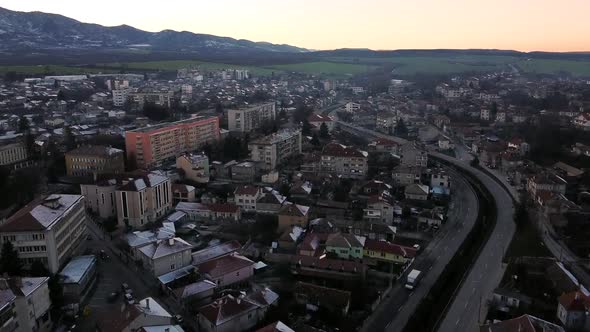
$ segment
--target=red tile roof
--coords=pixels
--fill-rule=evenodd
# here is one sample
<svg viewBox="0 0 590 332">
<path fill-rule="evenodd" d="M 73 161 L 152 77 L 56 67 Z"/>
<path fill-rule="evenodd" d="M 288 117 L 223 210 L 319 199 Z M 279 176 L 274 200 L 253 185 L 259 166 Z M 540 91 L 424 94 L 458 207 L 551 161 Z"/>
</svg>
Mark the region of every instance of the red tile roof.
<svg viewBox="0 0 590 332">
<path fill-rule="evenodd" d="M 327 156 L 342 157 L 365 158 L 367 157 L 366 153 L 357 149 L 353 147 L 346 146 L 336 143 L 330 143 L 325 146 L 322 152 L 322 155 Z"/>
<path fill-rule="evenodd" d="M 375 240 L 371 239 L 367 239 L 365 243 L 365 249 L 370 251 L 383 252 L 397 255 L 402 256 L 408 258 L 412 258 L 416 256 L 416 250 L 412 248 L 402 246 L 385 241 Z"/>
<path fill-rule="evenodd" d="M 253 196 L 257 194 L 260 190 L 259 188 L 255 186 L 243 185 L 244 186 L 239 186 L 235 189 L 234 194 L 235 195 L 249 195 Z"/>
<path fill-rule="evenodd" d="M 236 317 L 257 309 L 257 305 L 243 299 L 234 298 L 230 295 L 227 295 L 213 302 L 198 309 L 199 313 L 216 326 L 220 325 L 235 318 Z"/>
<path fill-rule="evenodd" d="M 224 213 L 236 213 L 239 211 L 239 207 L 237 205 L 229 203 L 215 203 L 213 204 L 209 204 L 208 206 L 209 210 L 213 212 Z"/>
<path fill-rule="evenodd" d="M 361 273 L 364 268 L 363 264 L 351 261 L 344 260 L 323 258 L 304 256 L 297 255 L 292 257 L 291 262 L 293 264 L 298 264 L 303 267 L 345 272 L 352 273 Z"/>
<path fill-rule="evenodd" d="M 204 263 L 197 266 L 199 273 L 206 273 L 214 278 L 242 269 L 249 266 L 253 266 L 255 263 L 247 258 L 239 255 L 228 255 Z"/>
<path fill-rule="evenodd" d="M 319 114 L 312 113 L 308 118 L 307 117 L 308 122 L 331 122 L 333 121 L 331 117 Z"/>
</svg>

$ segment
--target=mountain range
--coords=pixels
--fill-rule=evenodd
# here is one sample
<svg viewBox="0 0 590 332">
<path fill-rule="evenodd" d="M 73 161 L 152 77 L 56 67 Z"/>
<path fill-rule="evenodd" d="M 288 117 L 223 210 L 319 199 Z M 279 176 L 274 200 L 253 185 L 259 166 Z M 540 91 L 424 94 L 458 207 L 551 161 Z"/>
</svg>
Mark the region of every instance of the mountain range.
<svg viewBox="0 0 590 332">
<path fill-rule="evenodd" d="M 216 36 L 182 31 L 165 30 L 158 32 L 149 32 L 125 25 L 110 27 L 94 24 L 84 23 L 61 15 L 38 12 L 21 12 L 0 8 L 0 51 L 9 52 L 44 50 L 68 50 L 77 49 L 82 50 L 103 49 L 148 49 L 158 51 L 191 52 L 197 53 L 226 51 L 251 53 L 268 52 L 284 52 L 293 53 L 306 52 L 309 50 L 289 45 L 282 45 Z"/>
</svg>

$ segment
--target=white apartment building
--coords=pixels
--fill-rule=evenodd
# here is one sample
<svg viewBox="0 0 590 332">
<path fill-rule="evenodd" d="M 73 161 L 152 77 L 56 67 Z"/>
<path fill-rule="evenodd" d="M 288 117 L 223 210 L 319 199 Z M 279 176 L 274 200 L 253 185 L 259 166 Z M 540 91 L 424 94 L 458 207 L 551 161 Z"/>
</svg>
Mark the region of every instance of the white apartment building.
<svg viewBox="0 0 590 332">
<path fill-rule="evenodd" d="M 0 225 L 0 239 L 2 243 L 9 241 L 13 244 L 25 266 L 29 266 L 33 261 L 41 261 L 51 273 L 56 273 L 65 262 L 82 250 L 84 239 L 86 235 L 86 215 L 84 201 L 84 196 L 77 195 L 54 194 L 33 202 L 21 209 L 8 219 L 4 224 Z"/>
<path fill-rule="evenodd" d="M 360 104 L 352 102 L 349 102 L 345 104 L 345 111 L 349 113 L 353 113 L 359 110 L 360 110 Z"/>
<path fill-rule="evenodd" d="M 14 277 L 10 279 L 0 279 L 0 288 L 4 287 L 5 282 L 16 296 L 15 303 L 18 323 L 18 327 L 17 331 L 24 332 L 33 331 L 38 332 L 51 331 L 52 324 L 49 310 L 51 306 L 48 284 L 49 277 L 25 278 Z"/>
<path fill-rule="evenodd" d="M 251 159 L 261 163 L 261 169 L 266 170 L 272 170 L 276 168 L 276 166 L 289 157 L 302 153 L 301 140 L 301 130 L 283 130 L 249 143 L 248 147 L 251 153 Z"/>
<path fill-rule="evenodd" d="M 274 101 L 272 102 L 256 105 L 247 108 L 235 109 L 231 109 L 227 111 L 228 121 L 228 130 L 236 132 L 249 132 L 261 127 L 266 121 L 270 121 L 276 119 L 276 105 Z"/>
<path fill-rule="evenodd" d="M 490 110 L 486 109 L 481 109 L 480 112 L 480 117 L 482 120 L 489 121 L 491 117 L 491 113 Z"/>
<path fill-rule="evenodd" d="M 113 106 L 120 107 L 124 106 L 128 99 L 129 93 L 130 95 L 131 90 L 127 89 L 117 89 L 112 91 Z"/>
<path fill-rule="evenodd" d="M 320 164 L 321 173 L 330 174 L 344 178 L 361 179 L 365 177 L 368 170 L 368 152 L 356 149 L 356 148 L 335 143 L 330 143 L 324 147 L 321 157 Z"/>
<path fill-rule="evenodd" d="M 172 209 L 173 196 L 172 192 L 170 179 L 166 176 L 159 172 L 150 172 L 121 180 L 121 185 L 117 187 L 115 195 L 118 221 L 119 225 L 128 225 L 135 229 L 145 227 L 146 223 L 154 222 L 163 217 Z"/>
</svg>

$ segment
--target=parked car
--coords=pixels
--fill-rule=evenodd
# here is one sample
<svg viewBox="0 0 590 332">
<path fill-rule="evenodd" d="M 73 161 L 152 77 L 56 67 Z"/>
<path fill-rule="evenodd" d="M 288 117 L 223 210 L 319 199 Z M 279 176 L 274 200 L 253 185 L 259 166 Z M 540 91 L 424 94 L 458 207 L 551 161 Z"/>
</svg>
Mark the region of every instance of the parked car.
<svg viewBox="0 0 590 332">
<path fill-rule="evenodd" d="M 174 318 L 176 324 L 182 324 L 183 322 L 184 321 L 182 316 L 180 315 L 175 315 Z"/>
</svg>

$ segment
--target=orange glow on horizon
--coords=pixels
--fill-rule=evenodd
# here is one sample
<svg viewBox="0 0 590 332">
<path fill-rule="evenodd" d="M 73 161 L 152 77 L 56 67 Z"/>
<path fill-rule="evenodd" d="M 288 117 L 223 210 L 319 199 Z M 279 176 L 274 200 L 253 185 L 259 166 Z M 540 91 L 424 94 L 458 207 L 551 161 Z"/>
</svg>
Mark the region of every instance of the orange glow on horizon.
<svg viewBox="0 0 590 332">
<path fill-rule="evenodd" d="M 291 45 L 320 50 L 342 48 L 368 48 L 378 50 L 407 49 L 507 49 L 525 51 L 590 51 L 590 20 L 586 17 L 590 11 L 590 0 L 366 0 L 362 2 L 347 0 L 190 0 L 170 0 L 166 2 L 147 0 L 141 2 L 105 0 L 89 5 L 87 1 L 0 0 L 0 6 L 14 10 L 31 11 L 35 10 L 61 14 L 85 22 L 102 24 L 110 26 L 124 24 L 151 31 L 170 29 Z"/>
</svg>

